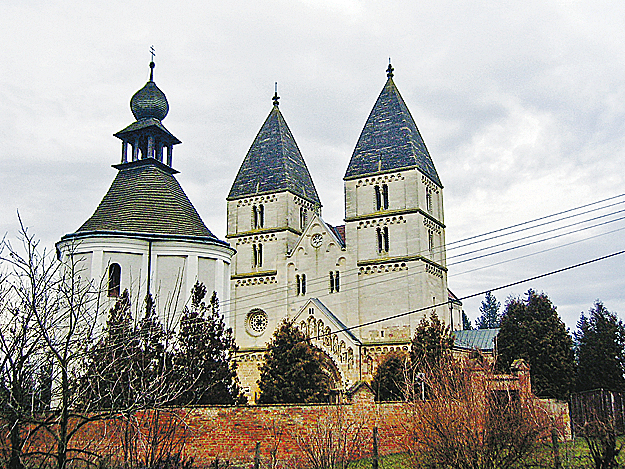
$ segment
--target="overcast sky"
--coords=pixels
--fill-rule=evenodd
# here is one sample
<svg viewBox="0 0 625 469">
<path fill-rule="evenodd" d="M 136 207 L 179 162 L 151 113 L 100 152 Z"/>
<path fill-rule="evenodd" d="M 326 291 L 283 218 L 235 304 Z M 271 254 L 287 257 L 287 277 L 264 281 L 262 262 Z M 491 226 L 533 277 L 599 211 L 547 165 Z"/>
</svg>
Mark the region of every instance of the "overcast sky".
<svg viewBox="0 0 625 469">
<path fill-rule="evenodd" d="M 420 130 L 443 182 L 450 289 L 462 297 L 625 249 L 624 213 L 625 189 L 625 2 L 550 0 L 518 2 L 305 0 L 204 2 L 195 1 L 91 2 L 0 1 L 0 233 L 16 236 L 18 208 L 26 225 L 51 249 L 61 235 L 75 231 L 93 212 L 117 173 L 110 165 L 119 163 L 122 143 L 111 135 L 134 121 L 128 100 L 149 79 L 149 46 L 156 47 L 155 81 L 167 96 L 171 109 L 163 124 L 184 143 L 174 149 L 174 167 L 180 171 L 178 179 L 210 230 L 223 240 L 225 233 L 226 196 L 241 162 L 271 108 L 274 82 L 278 82 L 281 110 L 305 158 L 322 201 L 324 219 L 332 224 L 343 224 L 343 176 L 362 127 L 386 79 L 385 70 L 391 56 L 396 82 Z M 568 327 L 574 328 L 579 316 L 599 297 L 609 309 L 625 316 L 625 254 L 584 267 L 495 292 L 503 304 L 508 295 L 520 295 L 531 287 L 549 294 Z M 453 250 L 453 242 L 611 197 L 614 206 L 529 231 Z M 604 225 L 477 260 L 457 263 L 485 252 L 455 258 L 460 253 L 600 216 L 606 217 L 515 243 L 522 244 L 606 221 Z M 476 318 L 482 297 L 463 302 L 470 319 Z M 494 250 L 516 246 L 512 242 Z"/>
</svg>

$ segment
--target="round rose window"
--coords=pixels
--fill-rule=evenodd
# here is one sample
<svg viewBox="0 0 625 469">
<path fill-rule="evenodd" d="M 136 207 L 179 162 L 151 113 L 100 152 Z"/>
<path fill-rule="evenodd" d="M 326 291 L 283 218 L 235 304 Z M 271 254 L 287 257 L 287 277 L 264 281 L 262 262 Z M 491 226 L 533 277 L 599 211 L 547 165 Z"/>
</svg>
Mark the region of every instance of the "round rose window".
<svg viewBox="0 0 625 469">
<path fill-rule="evenodd" d="M 268 322 L 268 318 L 266 313 L 262 310 L 258 309 L 254 309 L 248 313 L 246 324 L 246 328 L 249 333 L 254 336 L 259 336 L 266 330 Z"/>
</svg>

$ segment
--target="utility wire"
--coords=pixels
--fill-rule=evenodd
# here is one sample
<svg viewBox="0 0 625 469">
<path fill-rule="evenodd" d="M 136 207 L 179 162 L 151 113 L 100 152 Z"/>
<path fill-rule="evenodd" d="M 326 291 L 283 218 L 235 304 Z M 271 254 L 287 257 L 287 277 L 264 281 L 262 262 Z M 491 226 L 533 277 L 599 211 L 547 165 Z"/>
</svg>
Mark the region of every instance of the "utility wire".
<svg viewBox="0 0 625 469">
<path fill-rule="evenodd" d="M 448 246 L 479 238 L 485 236 L 525 225 L 550 218 L 567 213 L 578 210 L 601 203 L 625 196 L 625 193 L 587 204 L 572 208 L 559 212 L 523 222 L 480 234 L 472 236 L 448 243 L 447 244 Z"/>
<path fill-rule="evenodd" d="M 492 292 L 501 290 L 532 281 L 561 273 L 621 255 L 625 254 L 625 250 L 621 250 L 610 254 L 579 263 L 513 282 L 503 285 L 498 286 L 474 293 L 456 299 L 462 301 L 472 298 L 485 295 L 488 292 Z M 399 318 L 425 311 L 438 307 L 450 304 L 451 300 L 412 310 L 380 318 L 370 321 L 343 328 L 327 333 L 319 334 L 315 339 L 321 339 L 344 332 L 347 332 Z M 256 353 L 260 351 L 250 351 L 246 352 L 238 353 L 237 356 Z M 307 338 L 305 341 L 311 340 Z"/>
<path fill-rule="evenodd" d="M 437 248 L 434 252 L 436 255 L 445 250 L 449 251 L 501 237 L 542 226 L 607 208 L 624 203 L 625 201 L 621 201 L 613 204 L 596 208 L 577 214 L 572 215 L 538 225 L 508 233 L 462 245 L 452 247 L 447 249 L 447 246 L 464 241 L 462 240 L 456 241 Z M 512 228 L 577 210 L 594 205 L 620 197 L 625 196 L 625 193 L 617 196 L 612 197 L 570 209 L 550 215 L 482 234 L 471 237 L 463 240 L 478 238 L 492 233 L 499 232 Z M 508 244 L 555 231 L 619 213 L 625 210 L 621 210 L 589 219 L 580 221 L 566 226 L 556 228 L 513 240 L 510 240 L 500 244 L 481 248 L 471 252 L 477 252 Z M 291 287 L 287 285 L 266 289 L 261 293 L 238 296 L 238 300 L 244 300 L 247 298 L 256 298 L 273 295 L 281 292 L 285 292 Z M 318 277 L 307 282 L 307 286 L 316 286 L 320 284 L 324 284 L 329 280 L 325 277 Z M 340 273 L 345 276 L 356 272 L 360 269 L 359 268 L 347 269 Z M 458 256 L 467 256 L 470 252 L 447 257 L 447 260 L 452 259 Z M 423 249 L 415 255 L 421 255 L 429 253 L 430 249 Z M 223 302 L 226 305 L 233 300 Z M 478 259 L 485 256 L 475 258 Z"/>
</svg>

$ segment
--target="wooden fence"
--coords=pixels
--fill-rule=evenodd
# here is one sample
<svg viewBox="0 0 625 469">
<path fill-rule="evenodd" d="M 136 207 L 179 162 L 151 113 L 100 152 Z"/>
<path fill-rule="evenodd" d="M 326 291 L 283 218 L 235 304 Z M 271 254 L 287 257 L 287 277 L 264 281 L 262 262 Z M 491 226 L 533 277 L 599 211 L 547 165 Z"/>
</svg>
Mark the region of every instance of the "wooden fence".
<svg viewBox="0 0 625 469">
<path fill-rule="evenodd" d="M 586 423 L 599 420 L 605 422 L 613 422 L 616 430 L 620 434 L 625 433 L 625 393 L 608 391 L 601 389 L 572 394 L 570 401 L 570 416 L 572 428 L 574 432 L 578 432 Z"/>
</svg>

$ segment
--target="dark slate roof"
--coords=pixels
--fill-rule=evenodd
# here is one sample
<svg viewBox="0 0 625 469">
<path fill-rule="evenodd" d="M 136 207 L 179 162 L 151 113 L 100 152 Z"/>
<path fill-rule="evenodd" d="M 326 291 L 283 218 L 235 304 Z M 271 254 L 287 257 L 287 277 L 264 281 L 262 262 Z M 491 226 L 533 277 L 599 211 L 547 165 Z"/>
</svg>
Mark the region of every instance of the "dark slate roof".
<svg viewBox="0 0 625 469">
<path fill-rule="evenodd" d="M 278 107 L 275 104 L 251 146 L 239 170 L 228 196 L 229 200 L 261 194 L 289 191 L 311 202 L 320 204 L 320 200 L 309 172 L 297 144 Z"/>
<path fill-rule="evenodd" d="M 151 79 L 145 86 L 133 95 L 130 102 L 131 110 L 136 119 L 139 120 L 146 118 L 155 118 L 160 121 L 164 119 L 168 113 L 169 107 L 165 94 L 160 90 Z"/>
<path fill-rule="evenodd" d="M 454 331 L 453 334 L 455 336 L 454 347 L 465 349 L 477 349 L 483 351 L 492 351 L 495 347 L 495 341 L 500 329 L 478 329 Z"/>
<path fill-rule="evenodd" d="M 145 159 L 123 165 L 116 165 L 120 170 L 95 212 L 78 230 L 74 235 L 79 235 L 84 232 L 116 232 L 155 235 L 211 238 L 218 240 L 205 225 L 174 176 L 170 168 L 152 159 Z"/>
<path fill-rule="evenodd" d="M 169 140 L 171 140 L 172 144 L 177 144 L 182 143 L 172 134 L 170 133 L 158 119 L 151 117 L 136 121 L 128 126 L 122 130 L 113 135 L 117 137 L 123 139 L 123 136 L 127 134 L 140 131 L 145 129 L 154 128 L 158 129 L 167 136 Z"/>
<path fill-rule="evenodd" d="M 389 77 L 372 110 L 366 122 L 358 141 L 349 164 L 344 178 L 349 179 L 403 169 L 416 168 L 442 188 L 440 180 L 428 151 L 419 131 L 405 103 L 393 81 L 392 77 Z"/>
</svg>

